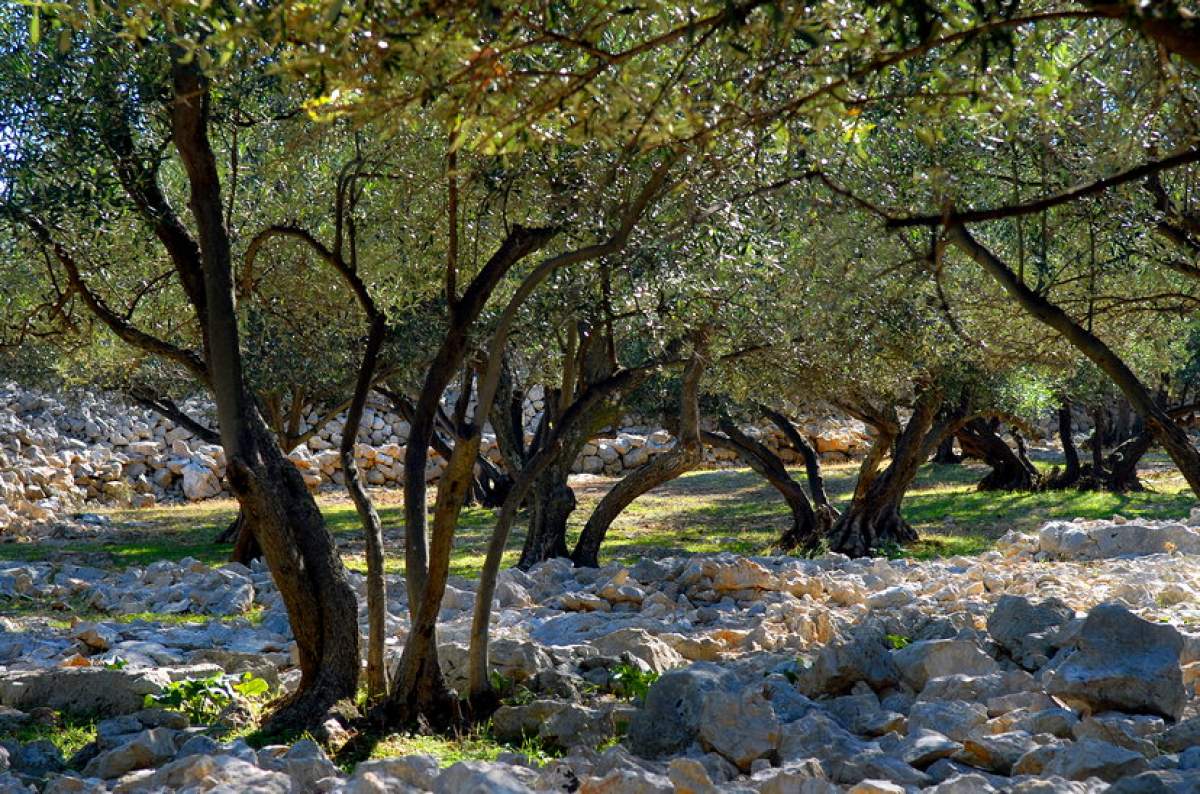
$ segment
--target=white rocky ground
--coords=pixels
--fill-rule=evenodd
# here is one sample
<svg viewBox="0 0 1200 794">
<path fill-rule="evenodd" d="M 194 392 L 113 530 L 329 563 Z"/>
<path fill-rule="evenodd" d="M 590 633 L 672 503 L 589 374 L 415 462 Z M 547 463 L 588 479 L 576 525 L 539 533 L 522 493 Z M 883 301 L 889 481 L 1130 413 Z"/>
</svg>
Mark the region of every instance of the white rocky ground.
<svg viewBox="0 0 1200 794">
<path fill-rule="evenodd" d="M 561 759 L 540 768 L 518 755 L 438 769 L 433 759 L 415 756 L 366 762 L 347 776 L 310 742 L 255 751 L 239 741 L 221 743 L 176 714 L 142 710 L 143 698 L 175 679 L 249 671 L 285 687 L 294 682 L 287 623 L 268 573 L 233 565 L 213 570 L 197 563 L 160 563 L 119 573 L 48 563 L 11 565 L 0 571 L 0 596 L 17 603 L 83 605 L 114 615 L 164 610 L 226 617 L 184 626 L 100 620 L 57 629 L 44 619 L 6 619 L 0 638 L 0 728 L 46 717 L 46 708 L 100 713 L 99 738 L 66 771 L 50 743 L 4 744 L 0 791 L 43 791 L 466 792 L 819 792 L 1194 792 L 1200 789 L 1200 629 L 1200 532 L 1185 524 L 1123 522 L 1048 523 L 1036 536 L 1008 535 L 995 553 L 929 562 L 712 556 L 646 560 L 626 569 L 575 570 L 560 561 L 505 575 L 498 596 L 493 661 L 521 695 L 494 716 L 493 732 L 516 743 L 526 734 L 567 751 Z M 453 682 L 462 683 L 473 583 L 456 579 L 445 600 L 441 631 L 444 667 Z M 640 705 L 620 697 L 627 685 L 613 672 L 630 665 L 662 674 Z M 392 582 L 393 650 L 401 646 L 406 627 L 403 586 Z"/>
<path fill-rule="evenodd" d="M 225 458 L 222 447 L 197 440 L 191 431 L 147 409 L 129 405 L 112 395 L 77 395 L 64 399 L 10 384 L 0 384 L 0 532 L 46 527 L 67 519 L 74 512 L 95 504 L 151 506 L 160 501 L 198 501 L 227 494 L 224 483 Z M 403 459 L 409 424 L 377 401 L 365 411 L 355 456 L 369 486 L 395 486 L 403 483 Z M 586 445 L 574 463 L 574 472 L 615 475 L 643 464 L 673 446 L 673 438 L 665 430 L 633 425 L 635 418 L 625 417 L 621 429 Z M 344 425 L 344 414 L 324 422 L 311 410 L 296 429 L 308 437 L 289 454 L 311 488 L 340 487 L 344 483 L 338 450 Z M 806 420 L 801 427 L 819 453 L 836 458 L 861 453 L 868 442 L 863 424 L 854 420 L 827 416 Z M 796 456 L 770 429 L 746 428 L 791 462 Z M 182 406 L 188 414 L 214 428 L 211 406 L 201 400 L 190 400 Z M 530 439 L 542 408 L 541 391 L 534 390 L 524 409 Z M 435 481 L 446 464 L 432 449 L 425 478 Z M 485 433 L 482 452 L 500 463 L 494 434 Z M 709 463 L 731 462 L 735 456 L 726 450 L 708 450 Z"/>
</svg>

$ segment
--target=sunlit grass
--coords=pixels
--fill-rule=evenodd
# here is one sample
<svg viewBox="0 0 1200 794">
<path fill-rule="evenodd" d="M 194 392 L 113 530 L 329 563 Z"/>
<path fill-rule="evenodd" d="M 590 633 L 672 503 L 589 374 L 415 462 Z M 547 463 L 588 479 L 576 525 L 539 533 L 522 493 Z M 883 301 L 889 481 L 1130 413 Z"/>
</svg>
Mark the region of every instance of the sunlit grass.
<svg viewBox="0 0 1200 794">
<path fill-rule="evenodd" d="M 979 553 L 1009 529 L 1028 531 L 1051 519 L 1106 518 L 1118 513 L 1129 518 L 1165 518 L 1186 516 L 1195 501 L 1179 474 L 1152 457 L 1157 469 L 1142 476 L 1148 491 L 1126 494 L 1066 490 L 1031 493 L 978 492 L 975 485 L 987 470 L 977 465 L 924 465 L 903 503 L 903 514 L 922 537 L 905 552 L 919 558 Z M 604 558 L 630 562 L 640 557 L 729 551 L 742 554 L 767 554 L 791 520 L 787 507 L 772 488 L 748 468 L 694 471 L 637 499 L 612 525 L 602 551 Z M 179 560 L 189 556 L 215 566 L 227 559 L 230 548 L 213 540 L 236 517 L 236 503 L 227 499 L 201 503 L 107 512 L 113 524 L 98 541 L 0 543 L 0 560 L 34 561 L 60 559 L 113 568 L 147 565 L 157 559 Z M 495 518 L 495 511 L 474 506 L 464 508 L 456 534 L 450 572 L 467 578 L 479 575 Z M 317 500 L 349 568 L 365 572 L 361 525 L 352 504 L 342 493 L 322 493 Z M 386 571 L 397 576 L 404 573 L 403 510 L 398 489 L 377 491 L 378 508 L 385 528 Z M 578 506 L 568 523 L 568 543 L 573 544 L 592 509 L 611 485 L 611 479 L 593 479 L 577 483 Z M 831 501 L 842 510 L 848 503 L 858 471 L 857 463 L 824 466 L 824 474 Z M 523 516 L 511 535 L 504 564 L 515 564 L 524 535 Z M 0 607 L 0 614 L 43 610 L 11 602 Z M 148 616 L 144 619 L 179 622 L 208 619 L 200 616 Z M 803 470 L 795 469 L 792 476 L 803 481 Z"/>
<path fill-rule="evenodd" d="M 61 752 L 63 757 L 68 760 L 85 746 L 96 738 L 96 722 L 95 718 L 79 717 L 63 714 L 58 717 L 56 724 L 28 723 L 12 731 L 0 732 L 0 742 L 7 741 L 29 742 L 48 739 Z"/>
</svg>

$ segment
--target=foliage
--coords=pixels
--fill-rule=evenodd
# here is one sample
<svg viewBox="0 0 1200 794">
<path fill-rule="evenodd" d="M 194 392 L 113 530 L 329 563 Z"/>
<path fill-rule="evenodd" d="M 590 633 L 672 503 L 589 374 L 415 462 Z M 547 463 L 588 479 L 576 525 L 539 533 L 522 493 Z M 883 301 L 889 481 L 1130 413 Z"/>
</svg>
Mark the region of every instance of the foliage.
<svg viewBox="0 0 1200 794">
<path fill-rule="evenodd" d="M 219 718 L 225 709 L 236 702 L 254 704 L 264 698 L 269 692 L 269 686 L 266 681 L 247 672 L 240 676 L 220 674 L 209 677 L 186 679 L 170 683 L 161 693 L 145 695 L 145 708 L 157 707 L 183 711 L 193 723 L 208 724 Z"/>
<path fill-rule="evenodd" d="M 619 663 L 611 668 L 611 681 L 615 689 L 625 697 L 639 703 L 644 702 L 650 687 L 659 678 L 659 674 L 651 670 L 646 670 L 632 663 Z"/>
</svg>

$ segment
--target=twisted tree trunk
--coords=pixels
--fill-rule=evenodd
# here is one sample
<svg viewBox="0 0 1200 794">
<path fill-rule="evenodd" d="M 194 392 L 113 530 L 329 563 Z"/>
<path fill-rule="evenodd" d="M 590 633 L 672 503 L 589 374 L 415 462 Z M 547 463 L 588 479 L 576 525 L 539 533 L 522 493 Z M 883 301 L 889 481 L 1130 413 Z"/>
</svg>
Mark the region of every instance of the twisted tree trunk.
<svg viewBox="0 0 1200 794">
<path fill-rule="evenodd" d="M 1065 488 L 1074 486 L 1080 480 L 1081 470 L 1079 454 L 1073 438 L 1072 413 L 1070 400 L 1065 400 L 1057 410 L 1058 428 L 1058 433 L 1063 451 L 1065 464 L 1064 470 L 1048 484 L 1054 488 Z"/>
<path fill-rule="evenodd" d="M 177 52 L 172 71 L 174 85 L 173 140 L 185 169 L 191 190 L 190 206 L 198 233 L 199 262 L 202 274 L 207 340 L 207 364 L 227 466 L 228 480 L 265 555 L 290 618 L 298 652 L 302 679 L 297 689 L 273 715 L 269 726 L 321 726 L 336 702 L 354 698 L 359 672 L 357 608 L 340 556 L 313 499 L 296 467 L 284 456 L 248 392 L 242 370 L 228 233 L 223 222 L 219 178 L 207 131 L 209 102 L 208 82 L 193 61 L 185 64 Z"/>
<path fill-rule="evenodd" d="M 943 438 L 945 426 L 934 426 L 941 396 L 934 390 L 925 390 L 919 394 L 910 419 L 897 439 L 890 464 L 879 474 L 868 477 L 867 463 L 874 469 L 882 456 L 884 436 L 877 438 L 860 477 L 860 481 L 850 505 L 833 526 L 828 537 L 830 550 L 854 557 L 865 556 L 884 546 L 908 543 L 917 539 L 917 532 L 901 517 L 900 508 L 903 497 L 915 478 L 919 469 Z"/>
<path fill-rule="evenodd" d="M 979 459 L 993 469 L 976 485 L 979 491 L 999 490 L 1012 491 L 1035 490 L 1040 483 L 1040 476 L 1034 467 L 1015 453 L 997 432 L 999 421 L 976 418 L 966 423 L 956 434 L 965 455 Z"/>
<path fill-rule="evenodd" d="M 384 657 L 386 626 L 386 583 L 384 570 L 383 534 L 381 520 L 362 481 L 355 456 L 355 446 L 363 412 L 371 387 L 386 328 L 385 317 L 378 313 L 372 319 L 353 398 L 346 417 L 339 450 L 345 479 L 345 485 L 363 525 L 367 568 L 368 647 L 367 668 L 368 700 L 374 703 L 387 694 L 387 674 Z"/>
<path fill-rule="evenodd" d="M 993 277 L 1029 314 L 1061 334 L 1112 379 L 1144 421 L 1146 428 L 1165 449 L 1195 494 L 1200 495 L 1200 452 L 1192 444 L 1188 435 L 1158 403 L 1153 395 L 1118 355 L 1101 340 L 1074 320 L 1059 307 L 1029 288 L 1006 264 L 976 240 L 961 223 L 952 223 L 945 231 L 947 238 Z"/>
<path fill-rule="evenodd" d="M 754 471 L 764 477 L 780 494 L 788 505 L 792 514 L 792 525 L 782 533 L 777 545 L 786 552 L 799 548 L 811 550 L 817 547 L 822 531 L 815 512 L 801 485 L 790 476 L 782 460 L 766 446 L 744 434 L 735 424 L 727 419 L 722 419 L 719 423 L 720 433 L 702 432 L 701 437 L 705 443 L 731 450 Z"/>
<path fill-rule="evenodd" d="M 699 388 L 707 363 L 706 335 L 698 332 L 694 341 L 695 348 L 684 370 L 681 387 L 679 426 L 675 447 L 658 455 L 620 480 L 601 500 L 589 518 L 571 555 L 572 560 L 577 567 L 598 567 L 599 550 L 608 529 L 621 512 L 639 496 L 669 481 L 694 468 L 703 461 L 703 446 L 700 438 L 699 417 Z"/>
</svg>

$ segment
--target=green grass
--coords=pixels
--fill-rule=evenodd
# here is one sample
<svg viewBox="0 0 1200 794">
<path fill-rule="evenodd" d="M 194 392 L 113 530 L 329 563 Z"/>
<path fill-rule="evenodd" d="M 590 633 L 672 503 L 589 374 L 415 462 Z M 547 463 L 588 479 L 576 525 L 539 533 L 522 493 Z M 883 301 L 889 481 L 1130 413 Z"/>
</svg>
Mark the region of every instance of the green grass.
<svg viewBox="0 0 1200 794">
<path fill-rule="evenodd" d="M 1032 493 L 978 492 L 974 487 L 986 470 L 978 465 L 924 466 L 905 500 L 902 512 L 922 537 L 901 552 L 917 558 L 978 554 L 1009 529 L 1030 530 L 1049 519 L 1106 518 L 1118 513 L 1130 518 L 1163 518 L 1185 516 L 1195 501 L 1178 474 L 1157 458 L 1147 458 L 1151 469 L 1142 476 L 1150 491 L 1128 494 L 1063 491 Z M 644 556 L 730 551 L 745 554 L 767 553 L 791 519 L 786 507 L 773 489 L 747 468 L 691 472 L 639 498 L 612 524 L 603 551 L 606 558 L 628 562 Z M 114 526 L 96 541 L 0 543 L 0 560 L 63 560 L 116 568 L 147 565 L 155 560 L 192 557 L 210 564 L 221 564 L 229 550 L 212 540 L 236 516 L 236 504 L 229 499 L 204 503 L 108 512 Z M 451 564 L 453 575 L 477 576 L 494 522 L 494 511 L 470 506 L 462 514 Z M 357 514 L 348 498 L 324 493 L 318 501 L 349 568 L 364 571 L 363 543 Z M 400 492 L 390 490 L 377 492 L 378 507 L 385 527 L 386 567 L 393 575 L 404 572 Z M 612 484 L 610 480 L 593 480 L 577 485 L 578 506 L 568 526 L 571 543 L 594 506 Z M 841 509 L 849 502 L 857 472 L 856 464 L 826 465 L 824 473 L 831 500 Z M 41 611 L 45 606 L 12 602 L 0 608 L 0 615 Z M 514 563 L 523 538 L 523 526 L 516 526 L 505 562 Z M 143 619 L 184 623 L 204 617 L 144 615 Z"/>
<path fill-rule="evenodd" d="M 60 714 L 56 724 L 29 723 L 12 731 L 0 732 L 0 741 L 12 741 L 27 742 L 42 740 L 49 740 L 60 750 L 64 758 L 68 760 L 86 745 L 96 738 L 96 719 L 86 718 Z"/>
</svg>

